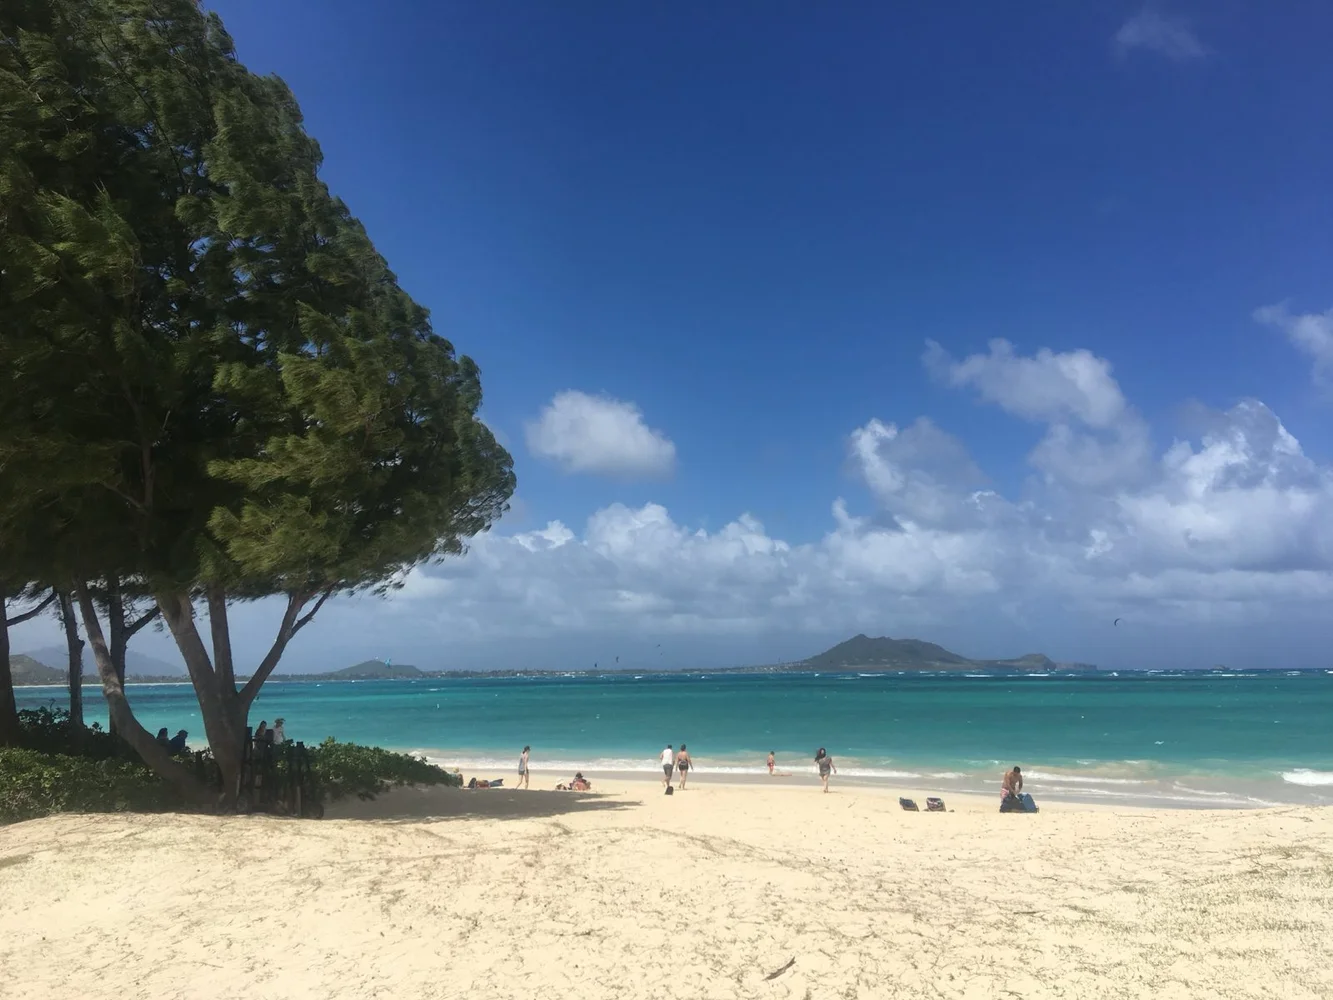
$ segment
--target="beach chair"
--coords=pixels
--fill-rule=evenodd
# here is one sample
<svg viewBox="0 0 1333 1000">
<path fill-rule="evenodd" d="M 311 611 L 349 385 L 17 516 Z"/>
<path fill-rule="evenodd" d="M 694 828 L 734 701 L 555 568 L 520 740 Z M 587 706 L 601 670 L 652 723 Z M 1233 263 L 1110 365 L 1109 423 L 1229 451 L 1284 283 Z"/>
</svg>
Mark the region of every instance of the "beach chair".
<svg viewBox="0 0 1333 1000">
<path fill-rule="evenodd" d="M 933 812 L 942 812 L 946 811 L 944 801 L 938 797 L 928 797 L 926 800 L 926 811 Z"/>
<path fill-rule="evenodd" d="M 902 809 L 906 811 L 919 811 L 917 804 L 911 799 L 903 797 L 899 797 L 899 803 Z"/>
</svg>

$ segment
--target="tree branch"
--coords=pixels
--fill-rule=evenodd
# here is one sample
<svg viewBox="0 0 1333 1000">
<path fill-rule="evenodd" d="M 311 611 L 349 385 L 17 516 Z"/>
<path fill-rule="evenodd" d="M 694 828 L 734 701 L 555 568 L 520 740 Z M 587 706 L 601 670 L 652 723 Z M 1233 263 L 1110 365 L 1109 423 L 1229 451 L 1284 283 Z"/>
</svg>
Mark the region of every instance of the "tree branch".
<svg viewBox="0 0 1333 1000">
<path fill-rule="evenodd" d="M 28 611 L 11 618 L 6 619 L 5 623 L 6 627 L 12 627 L 27 621 L 35 617 L 48 607 L 56 598 L 56 593 L 54 588 L 51 593 L 40 603 Z"/>
<path fill-rule="evenodd" d="M 234 691 L 235 687 L 234 669 L 225 591 L 219 586 L 208 586 L 206 596 L 209 610 L 210 626 L 213 649 L 213 662 L 218 675 L 220 685 L 228 692 Z"/>
<path fill-rule="evenodd" d="M 159 617 L 161 613 L 161 609 L 155 606 L 153 609 L 144 615 L 135 622 L 126 626 L 125 635 L 126 641 L 147 625 Z"/>
<path fill-rule="evenodd" d="M 312 620 L 330 597 L 335 593 L 337 588 L 330 587 L 323 592 L 312 609 L 295 623 L 292 629 L 293 636 Z"/>
<path fill-rule="evenodd" d="M 304 592 L 293 592 L 288 594 L 288 605 L 277 635 L 270 649 L 259 666 L 242 689 L 239 695 L 244 712 L 248 712 L 250 706 L 263 684 L 274 670 L 298 625 L 298 614 L 312 595 Z M 313 616 L 313 610 L 305 620 Z"/>
</svg>

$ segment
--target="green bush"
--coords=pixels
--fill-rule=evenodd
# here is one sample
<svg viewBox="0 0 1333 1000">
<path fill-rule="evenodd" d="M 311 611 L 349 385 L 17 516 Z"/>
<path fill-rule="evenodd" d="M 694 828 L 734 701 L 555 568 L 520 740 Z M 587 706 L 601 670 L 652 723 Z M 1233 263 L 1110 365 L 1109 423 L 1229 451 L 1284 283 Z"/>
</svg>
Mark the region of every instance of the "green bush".
<svg viewBox="0 0 1333 1000">
<path fill-rule="evenodd" d="M 71 726 L 66 712 L 47 708 L 21 712 L 21 748 L 0 750 L 0 823 L 15 822 L 60 812 L 159 811 L 191 811 L 191 806 L 149 769 L 123 741 L 97 727 L 79 729 Z M 392 787 L 410 784 L 462 786 L 462 776 L 430 764 L 420 757 L 330 739 L 308 749 L 311 772 L 310 795 L 319 804 L 353 795 L 368 800 Z M 209 751 L 204 751 L 202 766 L 211 771 Z"/>
<path fill-rule="evenodd" d="M 111 758 L 97 759 L 59 754 L 49 754 L 27 749 L 0 749 L 0 823 L 16 822 L 60 812 L 109 812 L 130 811 L 155 812 L 181 808 L 177 796 L 155 775 L 141 764 Z"/>
<path fill-rule="evenodd" d="M 94 723 L 91 727 L 76 727 L 71 724 L 67 710 L 49 707 L 19 711 L 20 747 L 48 754 L 66 754 L 98 760 L 117 758 L 137 762 L 138 757 L 126 743 Z"/>
<path fill-rule="evenodd" d="M 462 776 L 431 764 L 423 758 L 382 749 L 341 742 L 328 738 L 318 746 L 309 748 L 310 760 L 315 786 L 315 792 L 321 802 L 341 799 L 353 793 L 362 799 L 371 799 L 392 787 L 411 784 L 462 786 Z"/>
</svg>

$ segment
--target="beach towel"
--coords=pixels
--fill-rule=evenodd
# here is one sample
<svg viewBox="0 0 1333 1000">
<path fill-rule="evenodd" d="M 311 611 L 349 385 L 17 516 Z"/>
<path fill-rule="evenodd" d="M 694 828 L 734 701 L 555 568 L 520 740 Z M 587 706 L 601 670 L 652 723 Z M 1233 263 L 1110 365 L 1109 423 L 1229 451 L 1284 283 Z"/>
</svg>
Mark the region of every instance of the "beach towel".
<svg viewBox="0 0 1333 1000">
<path fill-rule="evenodd" d="M 928 797 L 926 800 L 926 811 L 945 811 L 945 805 L 943 799 L 936 797 Z"/>
<path fill-rule="evenodd" d="M 899 802 L 902 809 L 906 811 L 919 811 L 917 804 L 911 799 L 903 797 L 899 797 Z"/>
</svg>

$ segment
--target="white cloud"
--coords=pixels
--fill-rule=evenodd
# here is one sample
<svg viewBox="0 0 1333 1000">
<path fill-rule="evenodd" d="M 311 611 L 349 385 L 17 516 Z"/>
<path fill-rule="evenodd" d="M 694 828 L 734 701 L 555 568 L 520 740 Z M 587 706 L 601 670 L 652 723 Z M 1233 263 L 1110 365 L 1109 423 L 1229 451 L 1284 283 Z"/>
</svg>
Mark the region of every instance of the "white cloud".
<svg viewBox="0 0 1333 1000">
<path fill-rule="evenodd" d="M 1112 39 L 1115 50 L 1123 54 L 1136 49 L 1152 52 L 1176 61 L 1186 61 L 1201 58 L 1208 54 L 1208 50 L 1194 32 L 1185 19 L 1162 14 L 1148 6 L 1123 24 Z"/>
<path fill-rule="evenodd" d="M 876 500 L 876 508 L 855 515 L 841 498 L 832 502 L 831 523 L 818 540 L 796 544 L 778 537 L 748 514 L 711 533 L 679 524 L 662 505 L 610 506 L 594 513 L 578 533 L 557 521 L 539 531 L 478 537 L 468 557 L 427 570 L 430 602 L 451 633 L 487 637 L 577 632 L 711 635 L 866 629 L 929 632 L 932 623 L 956 622 L 1001 609 L 1013 619 L 1131 613 L 1140 621 L 1260 621 L 1275 611 L 1323 620 L 1333 588 L 1333 471 L 1311 460 L 1269 407 L 1251 399 L 1209 417 L 1198 441 L 1176 441 L 1135 469 L 1112 463 L 1121 477 L 1094 490 L 1072 490 L 1062 481 L 1016 501 L 985 487 L 984 477 L 960 441 L 924 418 L 903 427 L 876 419 L 852 431 L 847 441 L 851 463 Z M 1139 420 L 1126 404 L 1104 361 L 1082 352 L 1021 357 L 1008 350 L 991 350 L 1028 396 L 973 357 L 955 367 L 1010 409 L 1062 428 L 1084 416 L 1112 435 Z"/>
<path fill-rule="evenodd" d="M 1333 309 L 1323 313 L 1292 315 L 1285 304 L 1275 304 L 1257 309 L 1254 314 L 1254 320 L 1284 332 L 1295 347 L 1310 358 L 1313 363 L 1313 377 L 1316 383 L 1326 387 L 1333 387 Z"/>
<path fill-rule="evenodd" d="M 533 455 L 557 462 L 566 472 L 629 476 L 666 476 L 675 468 L 676 446 L 664 433 L 646 426 L 641 412 L 635 404 L 603 396 L 593 396 L 573 389 L 557 393 L 536 419 L 526 426 L 527 446 Z"/>
<path fill-rule="evenodd" d="M 922 361 L 934 375 L 952 386 L 974 388 L 982 398 L 1023 419 L 1048 425 L 1047 434 L 1029 456 L 1029 462 L 1051 482 L 1076 488 L 1099 490 L 1140 476 L 1151 458 L 1151 440 L 1148 426 L 1126 400 L 1108 362 L 1084 349 L 1060 353 L 1043 348 L 1031 357 L 1017 355 L 1008 340 L 991 340 L 988 351 L 954 361 L 937 342 L 929 341 Z"/>
</svg>

